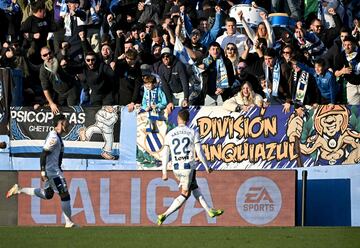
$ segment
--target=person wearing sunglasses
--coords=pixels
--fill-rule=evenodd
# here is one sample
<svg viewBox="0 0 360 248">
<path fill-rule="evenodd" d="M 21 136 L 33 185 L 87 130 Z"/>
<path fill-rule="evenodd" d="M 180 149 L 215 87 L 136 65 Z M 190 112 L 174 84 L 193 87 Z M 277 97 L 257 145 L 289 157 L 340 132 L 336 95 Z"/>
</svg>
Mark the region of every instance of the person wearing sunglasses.
<svg viewBox="0 0 360 248">
<path fill-rule="evenodd" d="M 238 64 L 240 56 L 239 58 L 239 55 L 238 50 L 235 44 L 233 43 L 228 43 L 225 48 L 225 55 L 232 63 L 234 71 L 234 74 L 236 74 L 236 68 Z"/>
<path fill-rule="evenodd" d="M 114 73 L 110 66 L 101 61 L 94 52 L 88 52 L 85 57 L 85 65 L 83 69 L 84 80 L 82 82 L 83 91 L 86 96 L 85 98 L 89 98 L 90 104 L 92 106 L 97 106 L 112 105 L 114 102 L 113 98 L 114 88 Z"/>
<path fill-rule="evenodd" d="M 335 9 L 334 8 L 330 8 L 326 11 L 330 14 L 329 15 L 333 17 L 335 26 L 331 28 L 325 29 L 323 23 L 320 19 L 316 18 L 312 21 L 310 26 L 310 30 L 316 34 L 325 45 L 329 49 L 333 43 L 334 39 L 336 39 L 342 26 L 342 22 L 339 15 L 337 14 Z"/>
<path fill-rule="evenodd" d="M 73 106 L 79 104 L 79 90 L 77 86 L 77 79 L 75 75 L 76 71 L 71 65 L 68 65 L 68 61 L 65 57 L 60 60 L 54 57 L 53 53 L 49 47 L 43 47 L 40 52 L 42 58 L 44 62 L 41 66 L 39 76 L 44 95 L 49 104 L 51 111 L 55 114 L 59 113 L 58 105 L 63 106 Z"/>
</svg>

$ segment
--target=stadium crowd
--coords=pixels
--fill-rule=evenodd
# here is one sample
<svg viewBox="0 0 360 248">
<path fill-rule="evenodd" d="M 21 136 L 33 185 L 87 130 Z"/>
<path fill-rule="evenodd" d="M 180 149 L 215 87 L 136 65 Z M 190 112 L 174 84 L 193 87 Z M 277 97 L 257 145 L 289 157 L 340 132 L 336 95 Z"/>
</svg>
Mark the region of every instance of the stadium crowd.
<svg viewBox="0 0 360 248">
<path fill-rule="evenodd" d="M 130 112 L 139 107 L 147 111 L 158 108 L 170 111 L 176 106 L 202 105 L 221 106 L 231 111 L 246 111 L 253 106 L 267 106 L 271 104 L 282 104 L 285 111 L 289 111 L 291 105 L 344 104 L 360 104 L 360 1 L 338 0 L 308 0 L 304 1 L 290 0 L 227 0 L 147 0 L 143 1 L 121 0 L 0 0 L 0 36 L 1 48 L 0 67 L 18 68 L 22 71 L 24 105 L 30 106 L 49 105 L 53 113 L 59 112 L 60 106 L 82 105 L 93 106 L 113 104 L 127 106 Z M 261 22 L 254 26 L 240 9 L 230 18 L 231 8 L 240 4 L 247 4 L 248 8 L 260 9 Z M 271 13 L 288 13 L 292 24 L 276 25 L 270 22 Z M 180 45 L 179 56 L 173 55 Z"/>
</svg>

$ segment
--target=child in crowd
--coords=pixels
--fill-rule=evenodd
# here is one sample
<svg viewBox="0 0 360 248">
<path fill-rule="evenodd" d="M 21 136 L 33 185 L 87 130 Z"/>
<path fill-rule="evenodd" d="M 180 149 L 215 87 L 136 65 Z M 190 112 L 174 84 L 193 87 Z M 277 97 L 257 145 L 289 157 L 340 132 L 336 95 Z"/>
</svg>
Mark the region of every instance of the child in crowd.
<svg viewBox="0 0 360 248">
<path fill-rule="evenodd" d="M 157 132 L 156 124 L 156 120 L 159 120 L 161 115 L 163 114 L 163 110 L 167 107 L 167 102 L 165 94 L 157 84 L 155 77 L 151 75 L 143 76 L 144 88 L 144 92 L 141 106 L 141 110 L 149 113 L 149 121 L 150 127 L 145 131 L 150 132 Z"/>
</svg>

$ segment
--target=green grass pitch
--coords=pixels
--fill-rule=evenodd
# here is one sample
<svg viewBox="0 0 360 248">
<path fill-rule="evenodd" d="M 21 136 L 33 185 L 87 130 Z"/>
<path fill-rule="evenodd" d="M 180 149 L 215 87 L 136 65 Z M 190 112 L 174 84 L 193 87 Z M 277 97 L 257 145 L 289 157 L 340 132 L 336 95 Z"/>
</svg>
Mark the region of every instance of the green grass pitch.
<svg viewBox="0 0 360 248">
<path fill-rule="evenodd" d="M 25 247 L 46 247 L 50 248 L 61 247 L 100 247 L 104 248 L 111 247 L 118 247 L 175 248 L 179 247 L 184 248 L 221 248 L 225 247 L 242 248 L 272 247 L 287 248 L 305 247 L 306 248 L 348 248 L 356 248 L 360 247 L 360 228 L 356 227 L 260 227 L 177 227 L 155 226 L 153 227 L 85 227 L 70 229 L 66 229 L 62 227 L 0 227 L 0 247 L 8 248 Z"/>
</svg>

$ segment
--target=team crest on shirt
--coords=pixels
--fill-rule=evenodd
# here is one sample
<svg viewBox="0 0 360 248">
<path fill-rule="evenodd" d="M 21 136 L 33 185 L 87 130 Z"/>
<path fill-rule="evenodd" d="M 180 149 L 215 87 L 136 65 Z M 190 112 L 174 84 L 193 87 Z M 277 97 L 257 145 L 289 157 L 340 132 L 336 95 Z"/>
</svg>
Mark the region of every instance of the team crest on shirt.
<svg viewBox="0 0 360 248">
<path fill-rule="evenodd" d="M 137 161 L 138 169 L 156 169 L 161 163 L 161 153 L 163 149 L 163 145 L 167 129 L 166 121 L 162 119 L 160 120 L 156 120 L 156 132 L 150 132 L 148 127 L 149 125 L 148 112 L 144 112 L 137 115 Z"/>
<path fill-rule="evenodd" d="M 57 140 L 56 138 L 51 138 L 49 142 L 49 145 L 52 146 L 56 144 Z"/>
</svg>

